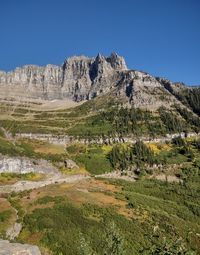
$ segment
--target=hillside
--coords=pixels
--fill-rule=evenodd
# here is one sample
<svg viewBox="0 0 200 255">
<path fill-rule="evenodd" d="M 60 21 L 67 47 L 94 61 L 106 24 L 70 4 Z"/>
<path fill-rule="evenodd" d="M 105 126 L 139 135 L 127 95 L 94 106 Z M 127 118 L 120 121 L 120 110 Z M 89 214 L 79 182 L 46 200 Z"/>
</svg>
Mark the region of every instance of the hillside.
<svg viewBox="0 0 200 255">
<path fill-rule="evenodd" d="M 187 86 L 181 83 L 174 83 L 163 78 L 154 77 L 146 73 L 128 69 L 123 58 L 114 53 L 109 57 L 105 57 L 98 54 L 97 58 L 88 58 L 83 56 L 77 57 L 72 57 L 66 60 L 62 66 L 57 66 L 47 65 L 46 67 L 26 66 L 19 68 L 12 72 L 0 72 L 0 108 L 1 112 L 0 125 L 9 132 L 14 133 L 47 133 L 62 134 L 83 137 L 90 136 L 94 137 L 107 136 L 155 136 L 164 135 L 168 133 L 189 132 L 199 132 L 200 100 L 200 88 Z"/>
<path fill-rule="evenodd" d="M 174 83 L 166 79 L 152 76 L 143 72 L 128 69 L 123 58 L 114 53 L 107 57 L 99 55 L 95 58 L 88 58 L 83 56 L 70 58 L 61 66 L 48 65 L 44 67 L 32 66 L 25 66 L 12 72 L 0 72 L 0 239 L 9 239 L 11 243 L 2 241 L 3 246 L 12 250 L 15 245 L 20 248 L 27 247 L 19 244 L 27 243 L 39 252 L 36 244 L 43 255 L 104 255 L 108 254 L 119 255 L 200 255 L 200 237 L 200 212 L 199 195 L 200 173 L 200 88 L 187 86 L 181 83 Z"/>
</svg>

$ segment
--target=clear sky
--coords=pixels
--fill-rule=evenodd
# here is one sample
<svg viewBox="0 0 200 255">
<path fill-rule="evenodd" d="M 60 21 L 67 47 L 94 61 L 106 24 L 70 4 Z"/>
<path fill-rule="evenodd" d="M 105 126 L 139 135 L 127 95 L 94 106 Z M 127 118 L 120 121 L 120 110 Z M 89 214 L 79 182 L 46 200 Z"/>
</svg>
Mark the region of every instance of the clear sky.
<svg viewBox="0 0 200 255">
<path fill-rule="evenodd" d="M 18 66 L 26 64 L 32 64 L 45 65 L 49 63 L 54 64 L 61 64 L 65 58 L 74 55 L 79 55 L 96 56 L 98 52 L 108 56 L 111 52 L 116 52 L 120 55 L 124 56 L 128 66 L 131 69 L 147 71 L 153 75 L 165 77 L 174 81 L 181 81 L 193 85 L 200 84 L 200 0 L 0 0 L 0 70 L 11 70 Z"/>
</svg>

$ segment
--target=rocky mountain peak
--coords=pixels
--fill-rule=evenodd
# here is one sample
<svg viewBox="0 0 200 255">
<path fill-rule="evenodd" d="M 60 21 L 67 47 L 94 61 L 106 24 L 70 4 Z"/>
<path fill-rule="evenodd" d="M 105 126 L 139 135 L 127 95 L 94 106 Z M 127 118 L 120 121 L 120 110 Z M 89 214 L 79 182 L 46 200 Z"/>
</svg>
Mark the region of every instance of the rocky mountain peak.
<svg viewBox="0 0 200 255">
<path fill-rule="evenodd" d="M 118 54 L 114 52 L 112 53 L 111 53 L 110 57 L 107 58 L 107 61 L 110 62 L 111 65 L 114 69 L 119 70 L 126 70 L 128 69 L 125 62 L 124 58 L 118 55 Z"/>
<path fill-rule="evenodd" d="M 105 57 L 102 55 L 100 54 L 102 53 L 98 53 L 95 59 L 96 62 L 100 63 L 104 61 L 105 61 Z"/>
<path fill-rule="evenodd" d="M 89 62 L 93 59 L 94 61 L 94 58 L 90 58 L 86 56 L 82 55 L 78 56 L 73 56 L 65 59 L 64 64 L 62 65 L 71 64 L 77 62 L 82 62 L 86 61 L 85 62 L 89 61 Z"/>
<path fill-rule="evenodd" d="M 167 102 L 174 104 L 175 100 L 173 92 L 178 86 L 167 80 L 162 78 L 156 78 L 144 72 L 132 70 L 129 70 L 126 65 L 124 58 L 114 52 L 109 56 L 104 56 L 99 53 L 96 57 L 76 56 L 71 57 L 65 60 L 63 64 L 59 66 L 53 65 L 49 65 L 42 67 L 34 65 L 27 65 L 17 68 L 13 71 L 9 72 L 0 71 L 0 95 L 4 97 L 9 97 L 38 98 L 50 100 L 55 99 L 64 99 L 68 98 L 77 101 L 88 100 L 101 95 L 109 94 L 122 99 L 130 104 L 133 104 L 138 107 L 150 107 L 154 106 L 159 107 Z M 162 98 L 165 98 L 165 103 Z"/>
</svg>

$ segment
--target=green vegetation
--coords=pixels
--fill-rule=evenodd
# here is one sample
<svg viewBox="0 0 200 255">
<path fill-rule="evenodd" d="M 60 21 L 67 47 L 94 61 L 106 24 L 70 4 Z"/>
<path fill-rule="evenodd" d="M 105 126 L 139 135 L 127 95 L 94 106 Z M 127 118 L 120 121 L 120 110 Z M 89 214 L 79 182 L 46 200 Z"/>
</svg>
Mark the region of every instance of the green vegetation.
<svg viewBox="0 0 200 255">
<path fill-rule="evenodd" d="M 0 223 L 5 222 L 9 219 L 12 213 L 11 210 L 6 210 L 1 212 L 0 213 Z"/>
<path fill-rule="evenodd" d="M 140 167 L 144 165 L 145 163 L 151 165 L 154 163 L 154 154 L 142 141 L 138 141 L 132 146 L 115 145 L 109 155 L 109 156 L 111 163 L 115 169 L 122 170 L 122 171 L 128 169 L 130 165 L 135 165 L 136 167 Z"/>
<path fill-rule="evenodd" d="M 13 156 L 11 157 L 18 156 L 25 156 L 29 158 L 35 159 L 39 159 L 42 158 L 48 160 L 54 164 L 58 163 L 59 162 L 64 162 L 67 156 L 65 152 L 61 153 L 58 154 L 54 147 L 55 153 L 45 153 L 45 150 L 42 154 L 42 152 L 36 152 L 35 149 L 36 148 L 41 146 L 38 141 L 38 145 L 27 139 L 28 140 L 23 139 L 19 140 L 14 143 L 13 143 L 10 141 L 3 138 L 0 138 L 0 153 L 4 155 Z M 47 145 L 48 147 L 48 142 Z M 49 147 L 51 146 L 50 144 Z"/>
<path fill-rule="evenodd" d="M 148 176 L 154 174 L 167 173 L 177 177 L 177 181 L 181 179 L 185 183 L 189 181 L 194 181 L 199 178 L 200 172 L 200 144 L 199 140 L 186 140 L 178 137 L 173 139 L 171 143 L 165 144 L 146 144 L 141 141 L 136 142 L 136 144 L 132 145 L 114 145 L 109 153 L 110 162 L 113 168 L 121 171 L 121 173 L 126 175 L 127 171 L 134 173 L 137 178 L 148 178 Z"/>
<path fill-rule="evenodd" d="M 0 138 L 0 153 L 4 155 L 15 156 L 23 156 L 34 157 L 37 155 L 34 152 L 32 147 L 27 143 L 21 142 L 19 141 L 14 144 L 10 141 L 7 140 L 3 138 Z"/>
<path fill-rule="evenodd" d="M 200 144 L 199 140 L 194 140 L 188 141 L 178 137 L 173 139 L 171 143 L 166 144 L 167 149 L 163 148 L 164 144 L 146 144 L 141 141 L 136 142 L 134 145 L 129 144 L 97 145 L 98 144 L 85 145 L 76 143 L 67 146 L 65 151 L 62 152 L 60 148 L 51 147 L 51 145 L 43 144 L 38 141 L 33 142 L 25 139 L 16 141 L 14 144 L 4 138 L 0 138 L 0 153 L 11 156 L 26 156 L 35 159 L 43 158 L 52 162 L 56 166 L 64 170 L 65 163 L 64 163 L 67 158 L 71 158 L 81 167 L 85 169 L 92 174 L 99 174 L 112 171 L 114 169 L 122 170 L 133 169 L 139 169 L 139 171 L 144 173 L 155 164 L 157 165 L 162 164 L 163 166 L 173 164 L 182 164 L 191 167 L 198 167 L 200 160 L 199 150 Z M 151 148 L 152 146 L 156 148 Z"/>
<path fill-rule="evenodd" d="M 160 108 L 159 109 L 160 117 L 166 128 L 169 133 L 173 133 L 185 131 L 186 127 L 187 127 L 185 122 L 178 117 L 171 111 L 167 111 L 167 109 L 163 107 L 162 107 Z"/>
<path fill-rule="evenodd" d="M 0 185 L 4 185 L 8 183 L 13 183 L 18 181 L 19 180 L 23 180 L 36 181 L 40 180 L 44 178 L 44 175 L 43 174 L 30 172 L 31 173 L 26 173 L 22 174 L 18 173 L 0 173 Z"/>
<path fill-rule="evenodd" d="M 72 127 L 67 130 L 67 133 L 71 135 L 89 138 L 98 136 L 121 137 L 130 135 L 130 134 L 136 137 L 143 135 L 147 136 L 154 137 L 168 133 L 174 133 L 192 131 L 198 131 L 199 127 L 199 118 L 190 114 L 187 116 L 187 111 L 177 106 L 176 105 L 175 110 L 169 110 L 164 107 L 159 108 L 158 112 L 152 112 L 147 110 L 143 110 L 138 108 L 126 108 L 115 106 L 114 107 L 104 110 L 99 111 L 94 114 L 83 119 L 76 124 Z"/>
<path fill-rule="evenodd" d="M 162 124 L 160 121 L 158 116 L 154 116 L 150 111 L 132 108 L 131 109 L 119 107 L 114 107 L 108 110 L 104 110 L 97 114 L 93 116 L 86 118 L 82 124 L 77 124 L 72 128 L 67 131 L 71 135 L 77 135 L 86 137 L 101 136 L 109 136 L 113 137 L 118 136 L 122 136 L 132 134 L 136 136 L 144 134 L 149 134 L 153 136 L 157 134 L 164 134 L 165 130 L 162 128 Z"/>
<path fill-rule="evenodd" d="M 0 126 L 14 135 L 17 133 L 41 133 L 60 134 L 64 134 L 68 133 L 68 130 L 71 130 L 71 127 L 84 123 L 86 118 L 88 117 L 88 121 L 90 124 L 89 116 L 96 115 L 100 108 L 106 107 L 108 109 L 116 103 L 110 98 L 91 101 L 93 102 L 89 101 L 81 105 L 71 109 L 56 110 L 48 111 L 41 111 L 38 109 L 36 110 L 31 108 L 31 104 L 17 105 L 11 102 L 7 103 L 0 103 L 0 109 L 1 115 Z M 79 134 L 79 131 L 75 131 L 80 128 L 77 126 L 74 131 L 75 133 Z M 85 134 L 91 131 L 85 131 Z M 100 130 L 97 130 L 98 135 Z"/>
<path fill-rule="evenodd" d="M 23 107 L 10 104 L 11 105 L 0 105 L 3 116 L 0 121 L 0 126 L 14 135 L 17 133 L 35 133 L 60 134 L 66 134 L 74 136 L 88 138 L 88 139 L 98 137 L 116 137 L 129 136 L 129 135 L 137 137 L 143 135 L 153 137 L 169 133 L 185 131 L 199 131 L 199 117 L 190 113 L 187 109 L 184 109 L 179 106 L 175 106 L 173 110 L 170 110 L 162 107 L 157 111 L 150 111 L 133 107 L 129 108 L 123 107 L 121 102 L 108 97 L 100 97 L 73 108 L 69 109 L 45 111 L 33 110 L 28 105 Z M 196 94 L 191 94 L 191 100 L 188 99 L 193 108 L 197 105 L 194 112 L 198 114 L 198 95 L 195 100 Z M 184 102 L 188 104 L 186 98 Z M 193 93 L 192 90 L 187 93 Z"/>
<path fill-rule="evenodd" d="M 24 216 L 24 222 L 26 229 L 29 233 L 38 232 L 44 234 L 41 240 L 41 244 L 50 248 L 53 252 L 53 254 L 82 254 L 81 244 L 83 245 L 88 242 L 91 247 L 91 250 L 93 250 L 98 254 L 102 254 L 102 251 L 105 250 L 106 254 L 120 254 L 121 245 L 118 240 L 115 241 L 112 237 L 116 238 L 120 238 L 115 229 L 115 227 L 109 228 L 109 225 L 105 230 L 105 223 L 103 219 L 99 222 L 95 220 L 88 218 L 85 214 L 89 213 L 85 207 L 79 208 L 76 207 L 71 204 L 67 203 L 68 204 L 56 204 L 53 208 L 43 209 L 36 209 L 32 214 Z M 111 244 L 104 241 L 106 236 L 114 242 Z M 105 209 L 102 213 L 109 213 L 110 210 Z M 88 250 L 88 247 L 84 247 L 84 250 Z M 113 250 L 115 253 L 108 253 Z M 83 236 L 84 238 L 84 244 L 83 243 Z"/>
<path fill-rule="evenodd" d="M 4 133 L 2 129 L 0 129 L 0 137 L 4 137 Z"/>
<path fill-rule="evenodd" d="M 79 165 L 83 166 L 86 170 L 92 174 L 103 174 L 101 173 L 109 172 L 113 169 L 110 162 L 108 158 L 108 153 L 105 153 L 100 145 L 89 145 L 87 146 L 75 144 L 67 147 L 66 150 L 67 151 L 69 156 L 75 160 Z"/>
<path fill-rule="evenodd" d="M 11 194 L 5 201 L 4 208 L 0 210 L 0 223 L 4 224 L 11 220 L 11 206 L 18 210 L 19 220 L 24 226 L 17 241 L 26 242 L 36 244 L 40 247 L 51 251 L 53 255 L 77 254 L 92 255 L 137 255 L 141 254 L 152 255 L 198 255 L 200 244 L 199 236 L 200 230 L 200 192 L 200 139 L 195 139 L 178 137 L 167 143 L 145 143 L 139 140 L 134 144 L 84 144 L 76 143 L 68 145 L 66 149 L 53 147 L 48 144 L 22 139 L 10 140 L 4 137 L 4 133 L 0 128 L 0 154 L 14 156 L 24 156 L 34 159 L 43 158 L 50 161 L 62 171 L 68 171 L 64 163 L 67 158 L 73 159 L 84 171 L 86 170 L 93 175 L 119 170 L 125 175 L 129 171 L 135 174 L 138 180 L 134 182 L 94 179 L 71 185 L 67 183 L 51 185 L 40 189 Z M 199 91 L 193 89 L 187 94 L 183 94 L 181 99 L 184 104 L 190 107 L 191 111 L 175 106 L 173 110 L 162 107 L 157 111 L 153 112 L 145 110 L 124 107 L 108 97 L 87 102 L 73 109 L 60 110 L 43 112 L 29 109 L 29 107 L 8 105 L 1 106 L 1 114 L 0 126 L 13 135 L 20 132 L 67 134 L 90 140 L 97 138 L 118 137 L 122 138 L 128 136 L 139 137 L 143 136 L 152 138 L 170 133 L 199 131 Z M 20 175 L 16 174 L 0 174 L 0 182 L 4 183 L 20 179 L 33 180 L 37 177 L 33 174 Z M 177 182 L 171 183 L 167 179 L 162 181 L 155 180 L 156 174 L 164 175 L 168 173 L 175 177 Z M 1 229 L 1 237 L 7 226 Z M 9 112 L 9 116 L 5 115 Z"/>
<path fill-rule="evenodd" d="M 84 203 L 78 206 L 67 201 L 65 197 L 51 197 L 49 196 L 38 199 L 36 203 L 48 205 L 49 202 L 55 202 L 52 207 L 36 209 L 27 214 L 23 215 L 23 230 L 20 235 L 18 240 L 23 242 L 36 233 L 40 233 L 36 242 L 40 246 L 49 248 L 55 255 L 60 254 L 94 254 L 98 255 L 103 254 L 119 254 L 117 255 L 148 254 L 193 254 L 197 255 L 200 241 L 196 234 L 200 232 L 200 224 L 199 215 L 200 211 L 199 194 L 199 176 L 194 183 L 189 181 L 186 185 L 178 184 L 172 184 L 164 182 L 152 180 L 141 180 L 134 183 L 130 183 L 125 181 L 110 181 L 110 183 L 120 187 L 119 191 L 109 195 L 114 196 L 120 201 L 125 201 L 127 210 L 125 215 L 120 214 L 115 206 L 100 206 L 94 203 Z"/>
<path fill-rule="evenodd" d="M 15 208 L 15 210 L 17 210 L 19 218 L 18 221 L 19 222 L 23 221 L 23 218 L 25 214 L 25 212 L 21 204 L 20 203 L 20 198 L 22 198 L 22 195 L 19 193 L 18 195 L 14 193 L 10 193 L 12 194 L 8 197 L 8 200 L 13 208 Z M 27 194 L 27 192 L 24 193 Z"/>
<path fill-rule="evenodd" d="M 186 88 L 183 90 L 178 92 L 174 92 L 175 96 L 184 104 L 188 107 L 190 107 L 193 112 L 200 116 L 200 88 L 198 87 L 194 88 L 189 88 L 191 89 Z"/>
<path fill-rule="evenodd" d="M 191 113 L 193 112 L 191 112 L 186 109 L 180 108 L 179 106 L 175 106 L 176 109 L 179 113 L 185 120 L 186 122 L 192 126 L 195 132 L 199 132 L 200 130 L 200 118 L 193 114 Z"/>
<path fill-rule="evenodd" d="M 45 197 L 40 198 L 33 204 L 40 204 L 40 205 L 44 204 L 48 204 L 49 202 L 53 202 L 57 203 L 62 202 L 63 198 L 64 197 L 58 196 L 53 197 L 49 196 L 45 196 Z"/>
<path fill-rule="evenodd" d="M 200 214 L 199 192 L 200 176 L 200 143 L 198 139 L 184 139 L 177 137 L 167 144 L 146 144 L 139 140 L 135 145 L 128 144 L 106 145 L 94 145 L 72 144 L 66 147 L 66 154 L 54 154 L 45 156 L 56 163 L 62 161 L 65 157 L 74 159 L 80 165 L 84 167 L 93 174 L 98 174 L 116 169 L 123 170 L 134 166 L 133 170 L 140 168 L 139 176 L 151 173 L 147 170 L 154 164 L 162 164 L 166 166 L 177 164 L 176 174 L 184 181 L 179 183 L 171 183 L 164 181 L 149 180 L 144 177 L 133 183 L 122 181 L 109 181 L 118 188 L 116 192 L 104 191 L 106 195 L 116 198 L 120 206 L 122 202 L 126 204 L 123 213 L 113 204 L 103 206 L 92 202 L 77 204 L 68 201 L 66 197 L 59 193 L 51 195 L 47 194 L 38 198 L 26 208 L 24 208 L 24 201 L 31 200 L 31 195 L 26 193 L 14 194 L 9 197 L 10 204 L 18 210 L 19 218 L 24 227 L 17 241 L 30 242 L 51 250 L 53 254 L 97 254 L 117 254 L 123 255 L 144 254 L 148 255 L 159 254 L 193 254 L 198 255 L 199 240 L 197 234 L 200 230 L 200 224 L 199 220 Z M 17 152 L 24 150 L 37 156 L 44 156 L 34 152 L 33 144 L 25 140 L 15 144 Z M 12 144 L 8 143 L 4 149 L 11 150 Z M 33 205 L 33 210 L 28 209 Z M 72 201 L 76 196 L 72 195 Z M 6 221 L 9 219 L 3 216 Z"/>
<path fill-rule="evenodd" d="M 51 126 L 51 121 L 45 122 L 47 121 L 39 121 L 23 120 L 24 115 L 16 115 L 15 113 L 15 119 L 11 120 L 9 119 L 1 120 L 0 122 L 0 126 L 4 127 L 7 130 L 14 135 L 17 133 L 58 133 L 57 128 L 55 128 L 54 125 L 57 127 L 58 126 L 66 126 L 66 123 L 62 123 L 56 122 L 58 123 L 53 122 Z"/>
</svg>

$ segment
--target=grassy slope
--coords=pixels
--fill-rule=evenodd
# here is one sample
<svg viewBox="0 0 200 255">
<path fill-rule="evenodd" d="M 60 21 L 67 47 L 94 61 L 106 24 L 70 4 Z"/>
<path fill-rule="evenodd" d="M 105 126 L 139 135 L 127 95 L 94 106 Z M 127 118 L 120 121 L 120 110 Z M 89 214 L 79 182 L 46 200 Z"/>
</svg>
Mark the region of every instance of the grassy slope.
<svg viewBox="0 0 200 255">
<path fill-rule="evenodd" d="M 63 171 L 66 172 L 64 166 L 64 161 L 69 158 L 75 161 L 80 167 L 85 169 L 92 174 L 99 174 L 112 171 L 113 167 L 109 159 L 109 155 L 112 149 L 116 145 L 87 145 L 75 143 L 67 146 L 67 147 L 50 144 L 46 142 L 34 140 L 24 139 L 19 139 L 14 143 L 5 138 L 0 138 L 0 153 L 5 155 L 12 156 L 24 156 L 35 159 L 43 158 L 49 160 L 58 167 L 59 164 Z M 184 152 L 183 148 L 170 144 L 171 143 L 165 144 L 166 143 L 157 144 L 153 143 L 147 144 L 154 153 L 154 157 L 159 164 L 164 164 L 168 168 L 176 163 L 176 170 L 185 167 L 183 166 L 191 167 L 196 161 L 198 165 L 200 160 L 200 155 L 199 150 L 195 148 L 193 144 L 193 140 L 189 140 L 187 143 L 187 147 L 191 152 Z M 119 145 L 120 147 L 124 147 L 124 149 L 128 149 L 132 146 L 129 143 L 124 145 Z"/>
<path fill-rule="evenodd" d="M 144 250 L 148 251 L 153 245 L 160 246 L 166 238 L 168 242 L 174 242 L 181 237 L 184 244 L 187 250 L 193 250 L 197 255 L 200 242 L 197 234 L 200 230 L 200 224 L 199 217 L 200 213 L 199 194 L 199 180 L 194 183 L 189 183 L 185 186 L 150 180 L 141 180 L 135 183 L 131 183 L 123 181 L 111 181 L 110 184 L 101 180 L 93 180 L 73 185 L 57 185 L 40 189 L 39 191 L 32 191 L 28 196 L 28 200 L 26 194 L 16 198 L 26 211 L 23 221 L 24 227 L 22 232 L 18 240 L 37 244 L 41 247 L 47 247 L 55 254 L 80 254 L 81 236 L 97 254 L 102 254 L 103 248 L 105 244 L 105 222 L 114 221 L 116 227 L 120 233 L 121 237 L 125 240 L 124 247 L 125 254 L 144 254 Z"/>
<path fill-rule="evenodd" d="M 29 194 L 24 193 L 14 197 L 12 205 L 20 208 L 20 219 L 24 224 L 24 228 L 19 238 L 20 241 L 34 243 L 52 250 L 56 254 L 71 254 L 65 250 L 75 254 L 81 254 L 79 249 L 82 236 L 88 245 L 99 254 L 102 254 L 105 238 L 105 220 L 113 220 L 125 241 L 125 248 L 126 254 L 144 254 L 144 250 L 155 245 L 160 246 L 165 238 L 169 241 L 175 242 L 180 236 L 187 249 L 193 249 L 198 255 L 199 239 L 198 234 L 200 230 L 199 215 L 199 175 L 195 175 L 187 180 L 184 185 L 142 179 L 136 183 L 120 182 L 114 182 L 117 188 L 113 190 L 109 185 L 99 188 L 101 181 L 96 181 L 92 188 L 85 183 L 82 187 L 61 186 L 47 187 Z M 74 109 L 46 112 L 32 111 L 23 106 L 13 109 L 12 104 L 8 110 L 1 107 L 1 125 L 12 133 L 18 132 L 73 133 L 87 135 L 106 134 L 113 124 L 108 121 L 104 122 L 100 125 L 101 120 L 93 116 L 106 105 L 107 109 L 113 108 L 108 103 L 104 104 L 102 100 L 97 100 L 92 103 L 88 102 Z M 0 153 L 12 156 L 23 156 L 48 159 L 55 163 L 61 162 L 66 158 L 70 157 L 93 174 L 113 170 L 108 160 L 108 155 L 113 146 L 87 146 L 77 145 L 69 146 L 66 151 L 62 148 L 56 148 L 49 145 L 24 140 L 18 141 L 14 144 L 4 137 L 3 131 L 0 136 Z M 173 163 L 191 165 L 189 158 L 168 148 L 162 149 L 156 156 L 161 160 L 166 159 L 167 166 Z M 4 222 L 0 230 L 2 234 L 6 228 L 8 222 L 12 222 L 14 215 L 5 211 L 11 209 L 8 203 L 0 212 L 0 217 Z M 37 198 L 56 196 L 61 196 L 61 199 L 44 198 L 37 202 Z M 145 134 L 148 129 L 148 125 L 145 121 L 142 126 Z M 194 151 L 196 159 L 200 161 L 199 152 Z M 166 126 L 162 123 L 165 131 Z M 160 121 L 159 116 L 156 120 Z"/>
<path fill-rule="evenodd" d="M 142 110 L 134 112 L 136 118 L 133 122 L 125 118 L 127 111 L 120 111 L 116 106 L 120 106 L 120 102 L 113 99 L 108 96 L 100 97 L 73 108 L 44 111 L 38 109 L 32 108 L 31 104 L 19 105 L 12 102 L 0 102 L 0 108 L 1 114 L 0 121 L 0 125 L 13 134 L 18 133 L 23 133 L 27 132 L 38 133 L 66 134 L 85 137 L 91 137 L 105 135 L 113 135 L 119 132 L 126 135 L 131 133 L 136 136 L 141 135 L 161 135 L 167 133 L 183 131 L 190 131 L 197 130 L 199 126 L 199 118 L 188 111 L 189 115 L 194 117 L 189 119 L 186 115 L 182 116 L 180 112 L 175 107 L 173 111 L 165 110 L 165 115 L 160 112 L 150 112 Z M 173 124 L 168 127 L 169 123 Z M 169 119 L 168 123 L 165 122 Z"/>
</svg>

